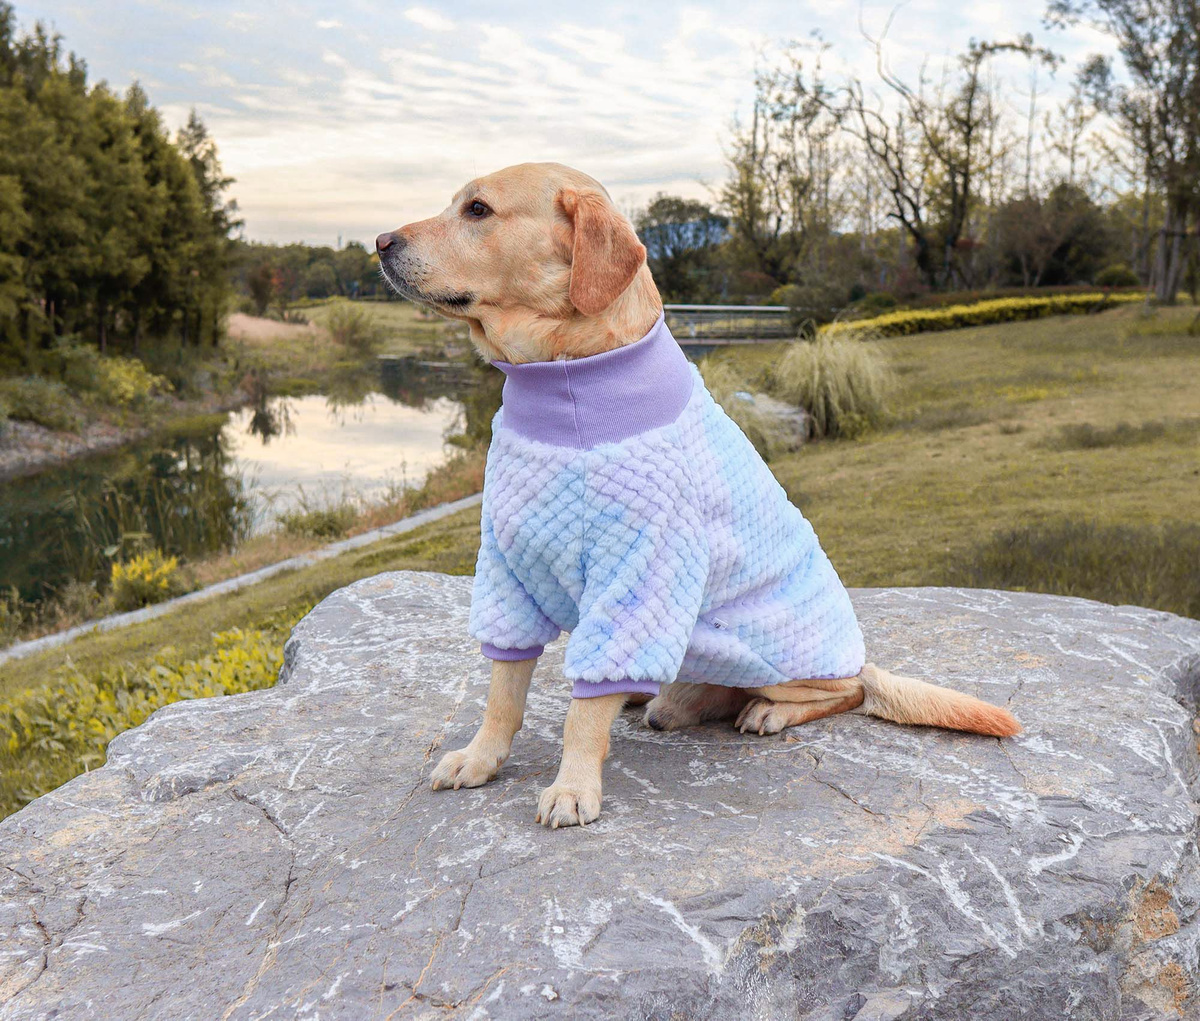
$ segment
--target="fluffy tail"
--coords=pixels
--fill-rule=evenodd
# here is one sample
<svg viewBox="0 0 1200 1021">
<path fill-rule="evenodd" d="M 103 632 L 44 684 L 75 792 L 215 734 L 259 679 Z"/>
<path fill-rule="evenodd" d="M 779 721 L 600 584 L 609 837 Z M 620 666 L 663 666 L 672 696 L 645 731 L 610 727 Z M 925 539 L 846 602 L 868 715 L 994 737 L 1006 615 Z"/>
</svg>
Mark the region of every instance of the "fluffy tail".
<svg viewBox="0 0 1200 1021">
<path fill-rule="evenodd" d="M 868 663 L 859 676 L 864 690 L 863 712 L 903 724 L 933 726 L 999 737 L 1010 737 L 1021 733 L 1022 727 L 1012 714 L 1006 710 L 959 692 L 888 672 Z"/>
</svg>

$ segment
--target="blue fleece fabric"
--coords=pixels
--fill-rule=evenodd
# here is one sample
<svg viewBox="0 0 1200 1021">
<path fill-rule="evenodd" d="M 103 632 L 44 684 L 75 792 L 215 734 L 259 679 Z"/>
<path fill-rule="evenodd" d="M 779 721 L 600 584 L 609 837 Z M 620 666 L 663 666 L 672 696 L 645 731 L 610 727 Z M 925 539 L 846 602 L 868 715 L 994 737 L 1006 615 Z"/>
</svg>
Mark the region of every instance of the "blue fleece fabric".
<svg viewBox="0 0 1200 1021">
<path fill-rule="evenodd" d="M 570 632 L 564 666 L 577 698 L 617 691 L 655 691 L 658 684 L 680 680 L 741 687 L 768 686 L 795 679 L 852 677 L 864 664 L 864 642 L 848 596 L 809 523 L 791 502 L 751 444 L 710 395 L 692 366 L 692 396 L 674 423 L 586 450 L 540 442 L 504 428 L 503 409 L 496 416 L 485 475 L 482 532 L 470 618 L 471 633 L 495 659 L 535 655 L 562 631 Z"/>
</svg>

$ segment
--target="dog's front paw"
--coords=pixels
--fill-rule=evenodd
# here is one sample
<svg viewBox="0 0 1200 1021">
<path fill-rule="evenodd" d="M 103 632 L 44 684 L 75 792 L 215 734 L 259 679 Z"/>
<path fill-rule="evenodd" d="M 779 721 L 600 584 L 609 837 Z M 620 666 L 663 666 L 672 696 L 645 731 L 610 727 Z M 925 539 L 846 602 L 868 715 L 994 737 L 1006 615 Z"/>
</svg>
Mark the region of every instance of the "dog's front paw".
<svg viewBox="0 0 1200 1021">
<path fill-rule="evenodd" d="M 585 825 L 596 820 L 600 816 L 601 790 L 599 785 L 556 782 L 543 790 L 540 796 L 536 821 L 551 828 L 579 825 Z"/>
<path fill-rule="evenodd" d="M 486 784 L 497 774 L 501 761 L 493 756 L 482 757 L 474 754 L 468 749 L 447 752 L 435 768 L 431 778 L 432 789 L 436 790 L 445 788 L 476 787 Z"/>
</svg>

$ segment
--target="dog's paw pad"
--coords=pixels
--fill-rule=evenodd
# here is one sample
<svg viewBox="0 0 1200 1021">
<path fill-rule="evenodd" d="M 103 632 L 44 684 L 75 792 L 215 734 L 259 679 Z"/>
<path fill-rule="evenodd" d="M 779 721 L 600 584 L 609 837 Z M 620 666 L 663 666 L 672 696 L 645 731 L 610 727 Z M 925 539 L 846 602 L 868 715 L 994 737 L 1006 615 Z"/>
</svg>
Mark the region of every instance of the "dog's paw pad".
<svg viewBox="0 0 1200 1021">
<path fill-rule="evenodd" d="M 539 799 L 536 821 L 551 828 L 579 825 L 585 825 L 596 820 L 600 816 L 601 792 L 599 787 L 585 787 L 556 783 L 543 790 Z"/>
<path fill-rule="evenodd" d="M 486 784 L 497 774 L 499 764 L 492 758 L 481 758 L 472 756 L 465 750 L 452 751 L 443 756 L 431 775 L 431 785 L 434 790 L 447 788 L 476 787 Z"/>
</svg>

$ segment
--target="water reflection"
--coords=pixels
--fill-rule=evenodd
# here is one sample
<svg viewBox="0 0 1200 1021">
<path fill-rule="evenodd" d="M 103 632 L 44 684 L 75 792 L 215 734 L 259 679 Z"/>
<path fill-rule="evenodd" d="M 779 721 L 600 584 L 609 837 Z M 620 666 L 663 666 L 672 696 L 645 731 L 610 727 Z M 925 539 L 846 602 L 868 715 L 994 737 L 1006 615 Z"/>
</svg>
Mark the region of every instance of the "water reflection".
<svg viewBox="0 0 1200 1021">
<path fill-rule="evenodd" d="M 188 558 L 232 548 L 250 534 L 272 528 L 276 518 L 299 502 L 318 503 L 351 495 L 375 498 L 398 486 L 419 484 L 446 456 L 446 440 L 460 436 L 486 442 L 500 397 L 501 374 L 476 364 L 399 359 L 382 361 L 378 372 L 348 373 L 329 379 L 326 394 L 269 398 L 260 385 L 251 405 L 127 447 L 116 453 L 74 461 L 59 468 L 0 484 L 0 588 L 16 587 L 26 601 L 47 598 L 75 579 L 106 584 L 111 563 L 141 544 Z"/>
<path fill-rule="evenodd" d="M 39 600 L 58 591 L 70 580 L 93 581 L 103 587 L 112 563 L 142 543 L 188 557 L 233 546 L 250 532 L 251 512 L 239 472 L 232 459 L 221 419 L 188 430 L 172 433 L 110 455 L 86 459 L 54 471 L 5 482 L 0 500 L 0 580 L 5 588 L 15 587 L 25 600 Z"/>
</svg>

